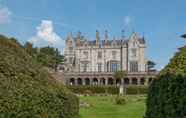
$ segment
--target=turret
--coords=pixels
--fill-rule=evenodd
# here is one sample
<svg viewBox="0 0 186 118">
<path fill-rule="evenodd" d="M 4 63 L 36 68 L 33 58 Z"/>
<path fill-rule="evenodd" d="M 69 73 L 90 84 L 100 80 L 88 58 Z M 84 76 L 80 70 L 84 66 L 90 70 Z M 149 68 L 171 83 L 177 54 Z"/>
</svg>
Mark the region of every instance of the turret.
<svg viewBox="0 0 186 118">
<path fill-rule="evenodd" d="M 106 29 L 105 33 L 105 37 L 104 46 L 108 46 L 109 45 L 109 41 L 108 32 Z"/>
<path fill-rule="evenodd" d="M 73 47 L 73 42 L 72 33 L 69 33 L 67 37 L 66 42 L 67 47 Z"/>
<path fill-rule="evenodd" d="M 76 46 L 79 47 L 81 46 L 81 32 L 79 31 L 77 35 L 76 42 Z"/>
<path fill-rule="evenodd" d="M 100 39 L 99 32 L 100 31 L 96 30 L 96 46 L 99 46 L 100 44 Z"/>
</svg>

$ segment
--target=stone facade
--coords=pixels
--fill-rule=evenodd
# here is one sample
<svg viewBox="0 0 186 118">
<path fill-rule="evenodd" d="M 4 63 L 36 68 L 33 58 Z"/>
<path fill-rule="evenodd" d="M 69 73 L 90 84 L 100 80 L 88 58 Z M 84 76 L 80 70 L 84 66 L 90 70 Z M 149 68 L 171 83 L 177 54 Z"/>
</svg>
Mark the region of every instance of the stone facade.
<svg viewBox="0 0 186 118">
<path fill-rule="evenodd" d="M 90 85 L 94 84 L 98 85 L 105 84 L 103 85 L 113 84 L 117 84 L 117 80 L 113 78 L 113 74 L 115 71 L 122 70 L 127 72 L 126 78 L 119 80 L 119 84 L 125 83 L 130 84 L 140 84 L 145 84 L 147 78 L 153 78 L 155 75 L 155 73 L 148 73 L 147 68 L 147 60 L 145 56 L 145 52 L 146 46 L 145 39 L 140 37 L 137 33 L 133 33 L 129 38 L 117 38 L 109 39 L 107 30 L 105 33 L 104 39 L 101 40 L 100 36 L 98 31 L 96 31 L 96 40 L 90 41 L 88 40 L 79 33 L 75 39 L 70 33 L 66 40 L 66 45 L 64 53 L 66 60 L 65 65 L 65 74 L 66 84 L 85 85 Z M 112 78 L 112 82 L 108 80 Z"/>
</svg>

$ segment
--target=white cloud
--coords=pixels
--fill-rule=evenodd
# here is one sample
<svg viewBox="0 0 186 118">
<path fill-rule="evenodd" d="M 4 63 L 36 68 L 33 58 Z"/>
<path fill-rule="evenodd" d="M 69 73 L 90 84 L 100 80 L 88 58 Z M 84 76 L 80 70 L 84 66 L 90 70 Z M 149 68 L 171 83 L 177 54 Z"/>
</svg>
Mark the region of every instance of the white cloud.
<svg viewBox="0 0 186 118">
<path fill-rule="evenodd" d="M 11 22 L 10 21 L 10 17 L 11 13 L 7 7 L 4 7 L 0 6 L 0 24 L 3 24 Z"/>
<path fill-rule="evenodd" d="M 124 23 L 125 25 L 129 25 L 131 22 L 131 17 L 129 16 L 125 16 L 124 19 Z"/>
<path fill-rule="evenodd" d="M 53 22 L 49 20 L 42 20 L 41 24 L 35 29 L 37 29 L 37 33 L 36 36 L 34 36 L 28 41 L 34 44 L 34 46 L 42 47 L 45 46 L 51 46 L 57 48 L 62 52 L 65 44 L 65 42 L 59 35 L 58 36 L 56 32 L 54 32 Z"/>
</svg>

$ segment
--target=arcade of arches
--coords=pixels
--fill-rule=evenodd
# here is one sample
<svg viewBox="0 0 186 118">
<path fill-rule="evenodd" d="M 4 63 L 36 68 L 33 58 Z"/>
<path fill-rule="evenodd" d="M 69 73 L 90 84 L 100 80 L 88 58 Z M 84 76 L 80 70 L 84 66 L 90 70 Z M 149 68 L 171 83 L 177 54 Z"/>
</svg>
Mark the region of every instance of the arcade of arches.
<svg viewBox="0 0 186 118">
<path fill-rule="evenodd" d="M 69 78 L 68 81 L 66 81 L 68 85 L 95 85 L 93 86 L 102 85 L 122 85 L 120 84 L 127 85 L 146 85 L 150 84 L 153 79 L 152 77 L 148 78 L 144 78 L 144 77 L 139 78 L 133 77 L 129 78 L 115 79 L 111 77 L 105 78 L 104 77 L 98 78 L 95 77 L 91 78 Z"/>
</svg>

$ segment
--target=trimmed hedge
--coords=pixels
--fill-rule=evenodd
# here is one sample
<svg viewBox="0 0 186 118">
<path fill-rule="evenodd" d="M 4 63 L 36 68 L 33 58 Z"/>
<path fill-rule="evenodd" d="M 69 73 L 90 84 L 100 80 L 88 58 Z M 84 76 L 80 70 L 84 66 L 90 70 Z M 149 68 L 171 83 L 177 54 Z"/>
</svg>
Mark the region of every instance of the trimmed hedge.
<svg viewBox="0 0 186 118">
<path fill-rule="evenodd" d="M 68 86 L 69 89 L 73 92 L 77 94 L 119 94 L 119 87 L 115 86 Z M 126 93 L 129 94 L 146 94 L 147 92 L 148 87 L 146 86 L 128 86 L 126 89 Z"/>
<path fill-rule="evenodd" d="M 174 75 L 166 74 L 168 75 L 161 76 L 157 79 L 153 81 L 152 85 L 150 86 L 148 95 L 147 104 L 146 118 L 185 118 L 186 116 L 186 75 Z"/>
<path fill-rule="evenodd" d="M 56 82 L 43 67 L 38 64 L 38 62 L 33 59 L 16 40 L 7 38 L 0 35 L 0 118 L 79 118 L 79 103 L 78 98 L 61 85 L 57 84 Z"/>
</svg>

